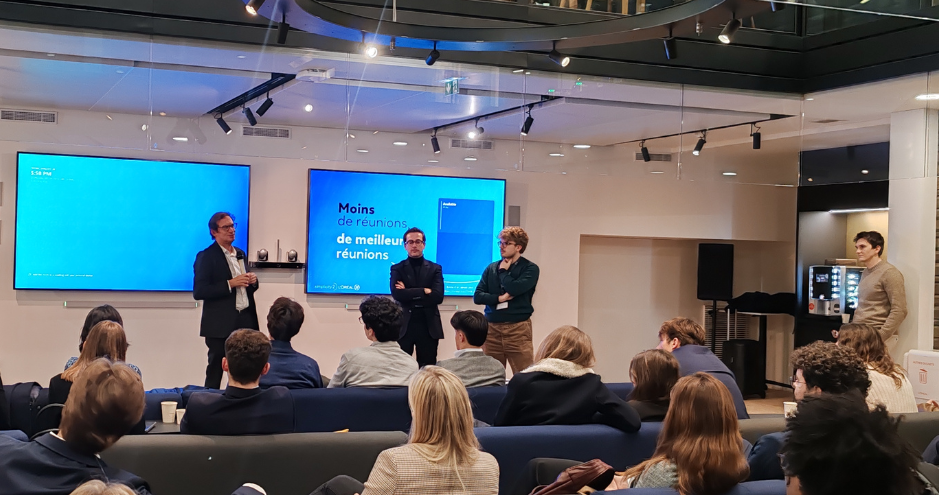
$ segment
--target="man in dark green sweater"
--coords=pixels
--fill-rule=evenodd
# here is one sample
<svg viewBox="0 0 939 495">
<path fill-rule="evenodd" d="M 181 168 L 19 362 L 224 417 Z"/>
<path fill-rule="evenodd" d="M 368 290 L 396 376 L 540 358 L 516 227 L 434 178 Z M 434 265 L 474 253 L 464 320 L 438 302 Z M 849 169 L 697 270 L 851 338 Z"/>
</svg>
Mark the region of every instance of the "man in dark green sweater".
<svg viewBox="0 0 939 495">
<path fill-rule="evenodd" d="M 502 259 L 487 266 L 476 289 L 474 296 L 474 304 L 486 304 L 485 314 L 489 324 L 489 333 L 483 348 L 485 354 L 493 357 L 505 365 L 508 360 L 514 373 L 518 373 L 532 365 L 533 361 L 532 326 L 530 317 L 533 312 L 532 299 L 539 276 L 539 269 L 537 265 L 521 256 L 528 244 L 529 238 L 526 232 L 519 227 L 508 227 L 499 233 L 499 243 Z"/>
</svg>

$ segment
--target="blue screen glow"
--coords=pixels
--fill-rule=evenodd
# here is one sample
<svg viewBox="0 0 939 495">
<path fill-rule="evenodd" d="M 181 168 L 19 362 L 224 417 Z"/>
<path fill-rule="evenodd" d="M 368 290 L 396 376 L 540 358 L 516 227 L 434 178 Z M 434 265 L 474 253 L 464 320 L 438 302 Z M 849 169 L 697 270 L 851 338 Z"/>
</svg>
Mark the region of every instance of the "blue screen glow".
<svg viewBox="0 0 939 495">
<path fill-rule="evenodd" d="M 497 235 L 503 226 L 505 187 L 504 180 L 441 177 L 372 173 L 310 170 L 308 253 L 306 293 L 389 294 L 390 266 L 407 257 L 402 236 L 409 227 L 418 227 L 426 233 L 425 258 L 442 265 L 446 296 L 471 296 L 485 267 L 499 257 Z"/>
<path fill-rule="evenodd" d="M 215 211 L 230 211 L 238 225 L 235 246 L 247 250 L 250 168 L 246 166 L 205 164 L 20 153 L 18 157 L 15 265 L 14 289 L 161 291 L 192 291 L 193 265 L 196 254 L 213 242 L 208 229 L 208 220 Z"/>
</svg>

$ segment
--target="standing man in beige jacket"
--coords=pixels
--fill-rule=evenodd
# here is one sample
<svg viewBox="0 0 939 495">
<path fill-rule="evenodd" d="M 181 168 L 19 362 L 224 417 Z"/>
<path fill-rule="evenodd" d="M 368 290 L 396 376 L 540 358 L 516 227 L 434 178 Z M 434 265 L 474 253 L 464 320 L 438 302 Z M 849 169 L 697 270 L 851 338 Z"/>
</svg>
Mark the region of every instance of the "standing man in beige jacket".
<svg viewBox="0 0 939 495">
<path fill-rule="evenodd" d="M 907 305 L 903 276 L 897 268 L 882 259 L 884 244 L 884 237 L 876 231 L 862 231 L 857 234 L 854 239 L 858 259 L 866 268 L 862 273 L 859 285 L 859 300 L 858 307 L 854 315 L 853 322 L 871 325 L 878 331 L 888 347 L 894 346 L 898 339 L 897 333 L 900 325 L 907 315 Z"/>
</svg>

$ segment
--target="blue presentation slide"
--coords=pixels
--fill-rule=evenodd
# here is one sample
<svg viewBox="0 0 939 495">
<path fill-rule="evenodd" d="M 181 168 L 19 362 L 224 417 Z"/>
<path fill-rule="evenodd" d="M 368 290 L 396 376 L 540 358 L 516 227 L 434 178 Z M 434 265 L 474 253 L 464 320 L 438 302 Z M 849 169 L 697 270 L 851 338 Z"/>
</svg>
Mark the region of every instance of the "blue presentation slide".
<svg viewBox="0 0 939 495">
<path fill-rule="evenodd" d="M 481 274 L 488 264 L 499 258 L 497 235 L 503 226 L 505 194 L 505 181 L 499 180 L 317 170 L 310 170 L 308 249 L 306 293 L 364 294 L 390 294 L 390 266 L 408 257 L 402 241 L 407 228 L 418 227 L 426 233 L 425 258 L 442 265 L 446 296 L 472 296 Z"/>
<path fill-rule="evenodd" d="M 162 291 L 192 291 L 195 255 L 213 242 L 209 232 L 208 219 L 217 211 L 231 212 L 237 225 L 235 246 L 247 249 L 250 172 L 249 166 L 204 164 L 21 153 L 18 159 L 14 288 L 23 289 Z"/>
</svg>

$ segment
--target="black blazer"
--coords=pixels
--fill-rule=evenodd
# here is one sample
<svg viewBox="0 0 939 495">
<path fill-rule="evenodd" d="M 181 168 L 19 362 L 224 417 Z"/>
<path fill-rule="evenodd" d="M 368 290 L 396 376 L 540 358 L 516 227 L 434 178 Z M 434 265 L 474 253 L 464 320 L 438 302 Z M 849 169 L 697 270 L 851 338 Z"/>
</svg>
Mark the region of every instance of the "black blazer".
<svg viewBox="0 0 939 495">
<path fill-rule="evenodd" d="M 634 432 L 639 430 L 641 423 L 639 416 L 635 410 L 613 393 L 602 383 L 599 375 L 589 373 L 578 377 L 568 378 L 545 372 L 536 371 L 515 374 L 510 381 L 494 421 L 493 426 L 554 425 L 605 424 L 626 432 Z"/>
<path fill-rule="evenodd" d="M 399 338 L 404 337 L 407 330 L 412 311 L 424 311 L 430 336 L 436 339 L 444 338 L 438 305 L 443 302 L 444 294 L 444 286 L 441 265 L 432 262 L 424 259 L 422 267 L 420 280 L 418 280 L 408 258 L 390 267 L 390 284 L 392 297 L 401 304 L 404 310 Z M 403 281 L 406 289 L 396 289 L 395 284 L 399 281 Z M 432 289 L 430 295 L 424 292 L 424 288 Z"/>
<path fill-rule="evenodd" d="M 197 255 L 194 264 L 194 272 L 193 295 L 194 299 L 203 301 L 203 310 L 200 329 L 200 336 L 214 338 L 226 338 L 234 331 L 238 312 L 235 308 L 236 300 L 236 290 L 229 290 L 228 281 L 232 279 L 231 270 L 222 248 L 216 241 Z M 244 311 L 248 312 L 253 324 L 252 329 L 259 329 L 257 311 L 253 294 L 259 288 L 256 283 L 247 287 L 249 306 Z M 236 247 L 237 257 L 247 262 L 244 252 Z"/>
<path fill-rule="evenodd" d="M 280 386 L 274 386 L 267 389 L 246 389 L 230 386 L 222 394 L 207 392 L 194 393 L 190 398 L 180 426 L 181 433 L 208 435 L 258 435 L 294 432 L 294 401 L 287 388 Z"/>
<path fill-rule="evenodd" d="M 0 459 L 3 459 L 3 467 L 0 471 L 0 495 L 20 495 L 30 493 L 40 493 L 54 495 L 68 495 L 79 485 L 92 479 L 107 480 L 128 485 L 140 495 L 147 495 L 151 493 L 148 484 L 142 479 L 130 473 L 108 466 L 106 462 L 92 455 L 83 454 L 73 450 L 63 441 L 47 433 L 31 442 L 22 442 L 9 437 L 0 435 Z"/>
</svg>

